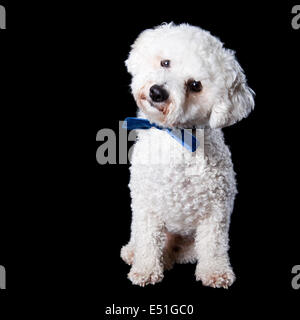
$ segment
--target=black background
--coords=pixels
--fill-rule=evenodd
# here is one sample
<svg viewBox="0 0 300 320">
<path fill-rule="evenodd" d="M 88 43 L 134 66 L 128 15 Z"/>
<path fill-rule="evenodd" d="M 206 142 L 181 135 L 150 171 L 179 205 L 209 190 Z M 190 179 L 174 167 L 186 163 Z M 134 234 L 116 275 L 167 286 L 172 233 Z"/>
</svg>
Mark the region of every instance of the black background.
<svg viewBox="0 0 300 320">
<path fill-rule="evenodd" d="M 66 10 L 59 3 L 36 4 L 29 9 L 28 3 L 13 8 L 8 2 L 0 1 L 7 7 L 7 30 L 1 30 L 1 96 L 3 101 L 2 118 L 2 143 L 7 151 L 3 156 L 3 208 L 8 208 L 2 216 L 0 239 L 0 265 L 7 267 L 7 293 L 18 291 L 21 283 L 23 291 L 31 288 L 37 283 L 43 290 L 63 288 L 68 277 L 74 285 L 84 287 L 82 293 L 91 296 L 96 305 L 98 315 L 103 315 L 106 305 L 192 304 L 199 318 L 205 313 L 212 316 L 277 311 L 294 312 L 300 291 L 291 289 L 292 267 L 300 263 L 299 246 L 299 213 L 297 203 L 298 152 L 299 64 L 299 47 L 300 31 L 291 28 L 291 9 L 295 3 L 284 1 L 280 3 L 188 2 L 177 4 L 168 1 L 158 2 L 87 4 L 69 4 Z M 132 286 L 127 277 L 130 268 L 120 259 L 120 249 L 130 239 L 129 165 L 94 165 L 88 155 L 92 148 L 92 136 L 103 128 L 111 128 L 117 133 L 120 119 L 135 115 L 136 105 L 129 90 L 130 78 L 124 64 L 132 43 L 142 30 L 170 21 L 198 25 L 220 38 L 226 47 L 236 51 L 237 57 L 247 76 L 249 85 L 256 93 L 256 108 L 248 118 L 224 130 L 226 142 L 230 147 L 237 178 L 239 194 L 236 198 L 230 232 L 230 258 L 237 280 L 229 290 L 206 288 L 194 279 L 195 265 L 176 265 L 172 271 L 166 272 L 162 283 L 143 288 Z M 56 273 L 63 279 L 49 284 Z M 26 282 L 28 275 L 24 270 L 30 272 L 31 280 Z M 33 140 L 34 152 L 28 146 Z M 17 151 L 17 156 L 11 157 L 12 151 Z M 96 142 L 96 151 L 101 143 Z M 29 169 L 28 162 L 35 168 Z"/>
</svg>

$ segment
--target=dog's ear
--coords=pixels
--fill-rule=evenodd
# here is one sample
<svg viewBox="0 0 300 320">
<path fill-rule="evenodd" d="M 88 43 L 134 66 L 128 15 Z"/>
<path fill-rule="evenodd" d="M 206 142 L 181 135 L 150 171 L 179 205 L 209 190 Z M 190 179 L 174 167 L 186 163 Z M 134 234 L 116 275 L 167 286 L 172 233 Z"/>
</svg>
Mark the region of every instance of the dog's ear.
<svg viewBox="0 0 300 320">
<path fill-rule="evenodd" d="M 233 124 L 248 116 L 248 115 L 254 107 L 254 91 L 248 87 L 244 73 L 236 59 L 233 51 L 226 50 L 226 59 L 224 64 L 225 78 L 225 88 L 223 96 L 215 104 L 212 109 L 209 124 L 211 128 L 220 128 L 232 125 Z"/>
</svg>

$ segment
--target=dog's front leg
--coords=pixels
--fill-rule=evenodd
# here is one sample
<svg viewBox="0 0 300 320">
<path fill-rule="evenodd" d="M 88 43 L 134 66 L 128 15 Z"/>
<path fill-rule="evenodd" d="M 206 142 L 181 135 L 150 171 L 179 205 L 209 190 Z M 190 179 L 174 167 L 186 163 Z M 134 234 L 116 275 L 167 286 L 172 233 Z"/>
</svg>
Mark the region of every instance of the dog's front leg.
<svg viewBox="0 0 300 320">
<path fill-rule="evenodd" d="M 166 236 L 163 223 L 154 215 L 150 213 L 142 213 L 139 217 L 135 217 L 138 228 L 135 228 L 135 232 L 134 236 L 135 240 L 135 251 L 132 266 L 128 276 L 132 283 L 137 285 L 144 286 L 148 284 L 154 284 L 161 281 L 163 277 L 163 265 L 162 261 L 163 251 Z"/>
<path fill-rule="evenodd" d="M 229 217 L 223 216 L 220 212 L 220 207 L 207 218 L 201 221 L 197 229 L 195 243 L 195 248 L 198 261 L 196 269 L 196 279 L 201 280 L 203 284 L 207 286 L 228 288 L 235 280 L 235 276 L 230 265 L 228 254 L 229 247 L 228 242 Z"/>
</svg>

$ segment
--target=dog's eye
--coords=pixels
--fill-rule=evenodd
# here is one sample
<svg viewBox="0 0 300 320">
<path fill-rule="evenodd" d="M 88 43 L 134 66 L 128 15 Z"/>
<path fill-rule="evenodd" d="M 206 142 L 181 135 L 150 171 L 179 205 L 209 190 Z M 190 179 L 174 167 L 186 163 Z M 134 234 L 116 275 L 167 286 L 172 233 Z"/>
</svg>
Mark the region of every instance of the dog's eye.
<svg viewBox="0 0 300 320">
<path fill-rule="evenodd" d="M 162 60 L 161 62 L 161 66 L 165 68 L 169 68 L 170 66 L 170 60 Z"/>
<path fill-rule="evenodd" d="M 195 92 L 200 92 L 202 89 L 202 85 L 200 81 L 190 80 L 189 80 L 187 84 L 189 90 Z"/>
</svg>

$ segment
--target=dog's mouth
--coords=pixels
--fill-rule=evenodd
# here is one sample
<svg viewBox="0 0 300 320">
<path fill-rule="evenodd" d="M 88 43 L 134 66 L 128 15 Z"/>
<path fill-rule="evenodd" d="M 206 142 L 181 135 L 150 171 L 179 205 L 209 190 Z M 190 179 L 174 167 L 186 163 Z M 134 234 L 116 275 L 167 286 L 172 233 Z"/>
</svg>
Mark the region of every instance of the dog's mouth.
<svg viewBox="0 0 300 320">
<path fill-rule="evenodd" d="M 169 112 L 169 109 L 170 103 L 166 104 L 164 102 L 163 106 L 162 104 L 155 104 L 151 101 L 149 102 L 151 106 L 152 107 L 153 107 L 157 109 L 158 111 L 162 112 L 165 117 Z"/>
</svg>

